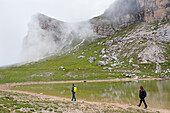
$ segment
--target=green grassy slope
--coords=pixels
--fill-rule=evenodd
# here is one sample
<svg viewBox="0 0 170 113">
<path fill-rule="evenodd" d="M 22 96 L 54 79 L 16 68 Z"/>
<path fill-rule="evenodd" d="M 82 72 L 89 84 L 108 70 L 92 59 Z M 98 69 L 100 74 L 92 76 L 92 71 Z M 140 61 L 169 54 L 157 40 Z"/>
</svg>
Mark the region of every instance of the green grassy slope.
<svg viewBox="0 0 170 113">
<path fill-rule="evenodd" d="M 76 57 L 80 56 L 83 50 L 81 50 L 60 56 L 54 56 L 50 58 L 42 60 L 38 62 L 31 63 L 24 65 L 16 67 L 8 67 L 4 69 L 0 69 L 0 76 L 1 74 L 2 78 L 0 78 L 0 83 L 22 82 L 35 81 L 45 81 L 64 80 L 69 80 L 94 79 L 106 79 L 107 77 L 111 77 L 115 78 L 119 76 L 121 74 L 117 73 L 110 73 L 109 75 L 109 72 L 102 71 L 102 67 L 98 67 L 97 64 L 97 63 L 92 64 L 88 62 L 89 55 L 90 56 L 95 54 L 93 53 L 95 50 L 99 52 L 98 50 L 102 49 L 102 46 L 97 46 L 97 42 L 95 42 L 86 47 L 84 51 L 86 51 L 84 55 L 82 55 L 87 57 L 80 59 Z M 45 74 L 45 72 L 49 72 L 54 73 L 50 76 L 47 76 L 43 74 Z M 30 76 L 34 74 L 38 74 L 37 75 L 41 74 L 44 75 L 45 76 L 40 76 L 32 77 Z M 62 66 L 67 70 L 63 70 L 65 71 L 57 69 L 61 66 Z M 73 76 L 77 75 L 76 77 Z"/>
<path fill-rule="evenodd" d="M 53 81 L 60 80 L 58 81 L 65 80 L 76 80 L 97 79 L 105 79 L 118 78 L 122 78 L 125 76 L 122 76 L 122 72 L 118 72 L 103 70 L 103 67 L 99 67 L 96 62 L 101 60 L 99 57 L 102 48 L 107 48 L 106 46 L 102 45 L 98 45 L 98 42 L 104 42 L 104 43 L 108 40 L 112 39 L 119 36 L 124 36 L 141 24 L 141 23 L 138 24 L 134 25 L 121 30 L 121 31 L 116 32 L 113 36 L 97 39 L 91 43 L 89 45 L 89 41 L 85 41 L 83 45 L 80 46 L 78 50 L 75 50 L 70 53 L 65 54 L 61 56 L 53 56 L 49 58 L 47 58 L 38 62 L 35 62 L 20 66 L 15 66 L 3 68 L 0 68 L 0 83 L 8 83 L 19 82 L 40 81 Z M 139 69 L 143 72 L 136 74 L 139 76 L 147 75 L 151 76 L 158 77 L 157 75 L 152 72 L 151 71 L 155 68 L 155 64 L 146 64 L 140 66 L 142 67 L 146 66 L 147 70 L 143 68 Z M 132 66 L 128 66 L 128 62 L 125 61 L 125 65 L 124 63 L 120 68 L 121 69 L 132 69 Z M 89 63 L 88 59 L 89 59 L 90 56 L 98 58 L 97 59 L 95 63 Z M 162 65 L 163 70 L 164 69 L 168 69 L 169 67 L 169 62 L 167 62 L 166 65 Z M 62 66 L 66 69 L 64 70 L 65 71 L 57 69 L 61 66 Z M 77 57 L 82 55 L 86 57 L 81 59 L 77 58 Z M 165 45 L 169 47 L 170 49 L 170 45 Z M 84 52 L 84 54 L 81 53 Z"/>
</svg>

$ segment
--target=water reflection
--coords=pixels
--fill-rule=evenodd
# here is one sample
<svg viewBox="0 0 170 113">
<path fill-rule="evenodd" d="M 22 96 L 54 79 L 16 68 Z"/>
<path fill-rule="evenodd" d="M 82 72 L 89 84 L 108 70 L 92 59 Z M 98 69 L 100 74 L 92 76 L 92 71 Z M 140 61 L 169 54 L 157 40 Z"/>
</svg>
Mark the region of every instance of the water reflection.
<svg viewBox="0 0 170 113">
<path fill-rule="evenodd" d="M 123 82 L 115 83 L 117 82 L 109 83 L 104 83 L 104 86 L 99 87 L 97 87 L 101 85 L 98 85 L 103 83 L 87 83 L 90 84 L 90 87 L 94 87 L 100 92 L 92 93 L 90 95 L 90 100 L 95 101 L 93 100 L 97 100 L 109 102 L 116 102 L 123 103 L 132 104 L 136 105 L 139 104 L 139 96 L 138 98 L 139 93 L 139 89 L 140 85 L 144 86 L 144 88 L 147 92 L 147 96 L 146 100 L 149 106 L 155 107 L 158 108 L 163 108 L 170 109 L 170 81 L 166 80 L 168 81 L 148 81 L 130 82 Z"/>
</svg>

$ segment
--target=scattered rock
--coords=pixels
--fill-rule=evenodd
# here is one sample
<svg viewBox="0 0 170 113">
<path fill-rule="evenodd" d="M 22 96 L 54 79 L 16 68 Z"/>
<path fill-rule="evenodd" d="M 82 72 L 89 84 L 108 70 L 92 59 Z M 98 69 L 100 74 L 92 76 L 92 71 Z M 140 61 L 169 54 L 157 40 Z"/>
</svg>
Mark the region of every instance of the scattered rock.
<svg viewBox="0 0 170 113">
<path fill-rule="evenodd" d="M 110 65 L 112 66 L 110 67 L 115 67 L 119 64 L 115 63 Z"/>
<path fill-rule="evenodd" d="M 139 79 L 139 77 L 137 76 L 135 76 L 135 79 Z"/>
<path fill-rule="evenodd" d="M 78 58 L 85 58 L 85 56 L 78 56 Z"/>
<path fill-rule="evenodd" d="M 131 78 L 131 75 L 130 74 L 126 74 L 126 77 Z"/>
<path fill-rule="evenodd" d="M 102 55 L 102 60 L 105 60 L 109 58 L 109 56 L 105 55 L 103 57 Z"/>
<path fill-rule="evenodd" d="M 166 74 L 170 73 L 170 69 L 167 69 L 167 70 L 163 72 Z"/>
<path fill-rule="evenodd" d="M 58 69 L 60 70 L 60 69 L 64 70 L 62 69 L 66 69 L 62 66 L 61 65 Z"/>
<path fill-rule="evenodd" d="M 90 63 L 94 63 L 96 59 L 96 57 L 89 57 L 89 61 Z"/>
<path fill-rule="evenodd" d="M 4 79 L 5 77 L 6 76 L 0 75 L 0 80 Z"/>
<path fill-rule="evenodd" d="M 103 61 L 98 61 L 98 66 L 105 66 L 107 64 Z"/>
<path fill-rule="evenodd" d="M 102 60 L 103 55 L 99 55 L 99 59 L 100 57 Z"/>
<path fill-rule="evenodd" d="M 133 58 L 130 58 L 129 63 L 130 65 L 133 61 Z"/>
<path fill-rule="evenodd" d="M 163 72 L 161 75 L 161 78 L 165 78 L 166 76 Z"/>
<path fill-rule="evenodd" d="M 98 42 L 98 45 L 102 45 L 103 43 L 102 42 Z"/>
<path fill-rule="evenodd" d="M 114 69 L 110 67 L 103 67 L 103 70 L 107 70 L 112 71 Z"/>
<path fill-rule="evenodd" d="M 133 68 L 140 69 L 140 66 L 136 64 L 132 64 L 132 66 Z"/>
<path fill-rule="evenodd" d="M 122 40 L 122 37 L 117 37 L 113 39 L 113 42 L 118 42 Z"/>
<path fill-rule="evenodd" d="M 106 70 L 110 67 L 103 67 L 103 70 Z"/>
<path fill-rule="evenodd" d="M 109 71 L 113 70 L 113 68 L 109 67 L 108 69 Z"/>
<path fill-rule="evenodd" d="M 96 51 L 94 51 L 94 53 L 99 53 Z"/>
<path fill-rule="evenodd" d="M 143 75 L 143 78 L 147 77 L 145 76 L 147 75 Z"/>
<path fill-rule="evenodd" d="M 113 44 L 113 40 L 107 40 L 105 45 L 107 46 L 111 46 Z"/>
<path fill-rule="evenodd" d="M 155 73 L 161 73 L 161 65 L 158 63 L 156 63 L 156 69 Z"/>
<path fill-rule="evenodd" d="M 54 74 L 54 72 L 42 72 L 44 73 L 40 73 L 31 75 L 31 77 L 48 77 Z"/>
<path fill-rule="evenodd" d="M 77 75 L 72 75 L 72 72 L 68 72 L 65 76 L 66 77 L 77 78 L 79 76 Z"/>
<path fill-rule="evenodd" d="M 101 52 L 101 54 L 105 54 L 106 52 L 105 53 L 105 48 L 103 48 Z"/>
<path fill-rule="evenodd" d="M 167 61 L 164 55 L 165 53 L 166 55 L 166 53 L 165 49 L 155 44 L 153 44 L 151 45 L 146 47 L 143 51 L 138 54 L 138 58 L 141 58 L 141 63 L 149 63 L 154 62 L 157 63 L 155 62 L 162 63 L 163 63 Z"/>
<path fill-rule="evenodd" d="M 118 58 L 114 56 L 112 56 L 111 59 L 112 60 L 118 61 Z"/>
</svg>

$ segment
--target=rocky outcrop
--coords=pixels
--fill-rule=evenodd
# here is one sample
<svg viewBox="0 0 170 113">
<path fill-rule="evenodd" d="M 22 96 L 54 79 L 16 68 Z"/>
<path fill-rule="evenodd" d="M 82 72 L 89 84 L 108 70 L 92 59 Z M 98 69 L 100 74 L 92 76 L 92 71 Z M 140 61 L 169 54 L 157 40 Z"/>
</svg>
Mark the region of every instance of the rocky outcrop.
<svg viewBox="0 0 170 113">
<path fill-rule="evenodd" d="M 118 30 L 129 26 L 137 23 L 138 22 L 146 22 L 150 23 L 161 22 L 170 20 L 170 0 L 116 0 L 105 12 L 104 14 L 98 17 L 93 18 L 91 21 L 93 28 L 94 32 L 95 32 L 100 35 L 107 36 L 114 34 L 115 30 Z"/>
<path fill-rule="evenodd" d="M 114 26 L 113 26 L 111 21 L 106 18 L 102 18 L 102 16 L 98 16 L 100 17 L 95 17 L 94 19 L 90 20 L 91 24 L 92 24 L 93 30 L 96 34 L 97 32 L 97 35 L 104 36 L 109 36 L 115 33 L 115 31 Z"/>
<path fill-rule="evenodd" d="M 29 61 L 44 57 L 48 55 L 52 54 L 59 51 L 67 44 L 69 45 L 69 41 L 68 42 L 67 37 L 71 36 L 71 32 L 70 28 L 66 25 L 66 23 L 50 18 L 42 14 L 36 14 L 38 15 L 34 15 L 28 26 L 29 28 L 28 34 L 27 35 L 24 39 L 22 51 L 22 56 L 23 60 L 25 60 Z M 69 40 L 71 41 L 73 40 L 71 39 Z"/>
<path fill-rule="evenodd" d="M 142 51 L 138 54 L 138 58 L 142 59 L 141 60 L 141 63 L 155 62 L 156 64 L 156 62 L 160 63 L 164 63 L 166 60 L 164 54 L 165 53 L 166 53 L 165 49 L 162 47 L 155 44 L 147 46 L 143 51 Z"/>
<path fill-rule="evenodd" d="M 96 57 L 89 57 L 89 61 L 90 63 L 94 63 L 96 59 Z"/>
<path fill-rule="evenodd" d="M 98 61 L 98 66 L 106 66 L 106 65 L 103 64 L 107 62 L 107 66 L 107 67 L 102 68 L 105 70 L 109 68 L 108 66 L 109 66 L 114 69 L 114 71 L 118 72 L 135 73 L 141 73 L 141 70 L 147 70 L 147 65 L 155 65 L 156 63 L 155 69 L 150 70 L 150 72 L 161 73 L 162 71 L 161 66 L 164 65 L 168 65 L 167 62 L 169 62 L 170 56 L 169 58 L 170 44 L 169 46 L 170 40 L 170 23 L 168 22 L 166 23 L 152 24 L 144 23 L 138 24 L 134 26 L 131 29 L 121 30 L 123 32 L 123 36 L 121 32 L 121 38 L 120 36 L 111 38 L 109 37 L 107 41 L 103 42 L 98 42 L 99 46 L 102 46 L 101 51 L 100 53 L 99 51 L 99 58 L 101 58 L 97 60 L 102 60 L 102 64 L 101 61 Z M 123 68 L 127 69 L 128 67 L 132 67 L 132 71 L 123 71 Z"/>
<path fill-rule="evenodd" d="M 24 39 L 22 51 L 22 59 L 28 61 L 38 60 L 47 56 L 58 53 L 62 54 L 72 50 L 72 49 L 76 48 L 81 45 L 84 40 L 89 37 L 93 37 L 93 32 L 90 28 L 90 24 L 88 22 L 74 23 L 68 23 L 57 20 L 49 17 L 42 14 L 37 14 L 33 16 L 32 19 L 29 24 L 29 30 L 27 35 Z"/>
<path fill-rule="evenodd" d="M 23 58 L 29 61 L 41 58 L 56 53 L 64 53 L 70 51 L 75 48 L 82 44 L 88 37 L 93 40 L 94 32 L 100 36 L 109 36 L 114 34 L 116 30 L 120 30 L 121 29 L 140 22 L 147 22 L 149 23 L 166 21 L 170 19 L 170 0 L 115 0 L 115 2 L 105 11 L 103 15 L 96 17 L 92 19 L 88 22 L 84 22 L 76 23 L 72 24 L 60 21 L 46 16 L 42 14 L 38 14 L 33 16 L 32 20 L 29 25 L 29 30 L 27 35 L 24 40 L 23 46 L 22 53 Z M 107 46 L 111 46 L 113 42 L 119 42 L 123 39 L 120 37 L 118 37 L 106 43 Z M 169 38 L 167 37 L 156 39 L 157 40 L 163 40 L 167 43 L 169 43 Z M 102 54 L 105 54 L 109 52 L 108 50 L 101 50 Z M 128 56 L 132 53 L 128 53 L 127 52 Z M 155 35 L 152 39 L 154 40 Z"/>
</svg>

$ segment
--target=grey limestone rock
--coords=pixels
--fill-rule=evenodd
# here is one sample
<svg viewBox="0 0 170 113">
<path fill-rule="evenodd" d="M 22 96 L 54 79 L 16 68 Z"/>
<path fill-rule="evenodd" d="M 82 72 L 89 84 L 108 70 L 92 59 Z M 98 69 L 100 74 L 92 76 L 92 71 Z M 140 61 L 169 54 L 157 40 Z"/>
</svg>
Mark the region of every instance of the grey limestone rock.
<svg viewBox="0 0 170 113">
<path fill-rule="evenodd" d="M 140 66 L 136 64 L 132 64 L 133 68 L 140 69 Z"/>
<path fill-rule="evenodd" d="M 96 57 L 89 57 L 89 61 L 90 63 L 94 63 L 96 59 Z"/>
<path fill-rule="evenodd" d="M 107 64 L 103 61 L 98 61 L 98 66 L 105 66 Z"/>
</svg>

